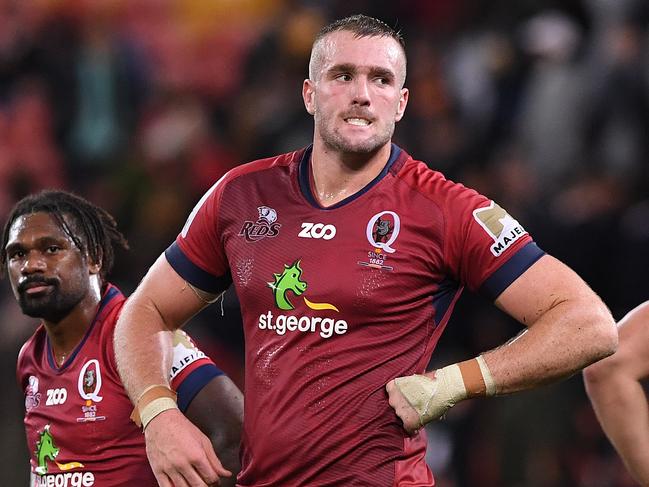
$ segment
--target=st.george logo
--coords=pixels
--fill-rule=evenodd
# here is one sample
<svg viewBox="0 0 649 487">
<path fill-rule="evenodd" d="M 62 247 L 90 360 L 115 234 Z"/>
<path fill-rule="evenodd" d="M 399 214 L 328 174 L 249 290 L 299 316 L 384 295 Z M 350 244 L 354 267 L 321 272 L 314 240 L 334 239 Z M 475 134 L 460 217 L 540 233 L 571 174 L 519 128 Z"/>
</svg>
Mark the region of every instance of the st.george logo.
<svg viewBox="0 0 649 487">
<path fill-rule="evenodd" d="M 47 474 L 49 470 L 48 465 L 48 460 L 55 463 L 61 471 L 85 467 L 82 463 L 74 461 L 63 464 L 56 462 L 56 459 L 60 452 L 60 449 L 56 446 L 54 438 L 50 430 L 52 426 L 48 423 L 39 434 L 34 453 L 36 457 L 37 467 L 36 465 L 35 472 L 40 475 L 44 475 Z M 58 483 L 52 483 L 52 485 L 58 485 Z M 83 484 L 86 485 L 93 485 L 91 484 Z"/>
<path fill-rule="evenodd" d="M 287 333 L 297 332 L 318 334 L 321 338 L 328 339 L 336 335 L 341 335 L 346 333 L 348 329 L 348 324 L 345 320 L 331 317 L 331 313 L 319 313 L 315 316 L 310 313 L 303 315 L 287 314 L 281 313 L 277 315 L 275 310 L 270 310 L 259 316 L 257 325 L 260 330 L 269 330 L 281 336 Z M 285 264 L 283 272 L 279 274 L 273 273 L 274 281 L 266 284 L 272 289 L 276 307 L 283 311 L 291 311 L 296 308 L 289 299 L 291 293 L 296 297 L 301 296 L 307 307 L 316 311 L 332 311 L 339 314 L 339 310 L 334 304 L 323 302 L 312 302 L 303 296 L 309 286 L 302 276 L 301 260 L 297 259 L 290 265 Z"/>
<path fill-rule="evenodd" d="M 301 279 L 302 273 L 299 259 L 289 266 L 285 265 L 282 274 L 273 273 L 275 281 L 267 283 L 269 287 L 273 290 L 276 305 L 279 309 L 286 310 L 293 310 L 294 306 L 289 300 L 287 295 L 290 290 L 295 296 L 300 296 L 307 288 L 307 283 Z"/>
</svg>

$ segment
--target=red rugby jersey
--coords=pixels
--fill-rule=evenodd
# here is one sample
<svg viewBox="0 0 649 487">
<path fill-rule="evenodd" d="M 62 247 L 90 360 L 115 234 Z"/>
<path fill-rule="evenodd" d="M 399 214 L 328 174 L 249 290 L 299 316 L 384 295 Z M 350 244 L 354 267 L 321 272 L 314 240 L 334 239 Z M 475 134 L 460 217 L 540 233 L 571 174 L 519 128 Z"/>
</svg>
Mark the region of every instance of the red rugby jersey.
<svg viewBox="0 0 649 487">
<path fill-rule="evenodd" d="M 313 196 L 310 178 L 310 148 L 247 164 L 230 171 L 208 191 L 195 208 L 178 238 L 165 253 L 169 262 L 182 277 L 205 291 L 218 292 L 233 282 L 241 304 L 246 342 L 245 404 L 241 486 L 429 486 L 435 483 L 425 461 L 425 436 L 409 439 L 388 403 L 384 385 L 395 377 L 423 372 L 464 286 L 494 299 L 543 254 L 518 222 L 492 201 L 430 169 L 393 145 L 390 159 L 382 173 L 364 189 L 332 207 L 322 208 Z"/>
<path fill-rule="evenodd" d="M 117 318 L 126 299 L 116 287 L 109 285 L 103 297 L 93 322 L 80 343 L 60 368 L 56 366 L 45 328 L 41 325 L 20 351 L 17 368 L 17 379 L 25 395 L 25 415 L 24 419 L 31 464 L 31 486 L 90 487 L 114 487 L 127 485 L 152 486 L 158 485 L 148 463 L 142 431 L 129 418 L 133 407 L 124 389 L 118 374 L 114 357 L 113 334 Z M 172 386 L 177 390 L 179 406 L 184 410 L 198 391 L 214 377 L 223 373 L 191 341 L 184 332 L 178 331 L 174 338 L 174 358 L 171 374 Z"/>
</svg>

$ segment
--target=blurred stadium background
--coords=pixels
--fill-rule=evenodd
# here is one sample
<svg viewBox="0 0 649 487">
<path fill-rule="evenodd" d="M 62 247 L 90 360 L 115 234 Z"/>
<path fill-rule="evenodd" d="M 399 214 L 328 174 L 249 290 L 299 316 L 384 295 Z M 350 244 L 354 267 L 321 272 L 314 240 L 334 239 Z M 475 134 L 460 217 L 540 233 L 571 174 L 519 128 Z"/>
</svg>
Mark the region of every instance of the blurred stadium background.
<svg viewBox="0 0 649 487">
<path fill-rule="evenodd" d="M 358 12 L 375 16 L 404 31 L 409 59 L 407 81 L 412 97 L 404 120 L 397 125 L 396 141 L 415 157 L 497 200 L 530 231 L 541 247 L 574 267 L 605 300 L 617 318 L 649 296 L 646 275 L 649 268 L 649 57 L 649 4 L 644 0 L 403 0 L 397 2 L 362 0 L 0 0 L 0 215 L 3 221 L 14 202 L 29 192 L 52 186 L 76 191 L 113 212 L 130 241 L 132 253 L 119 255 L 113 281 L 129 294 L 152 261 L 173 240 L 194 204 L 211 184 L 233 165 L 309 144 L 313 125 L 303 107 L 300 94 L 313 34 L 328 21 Z M 578 375 L 560 384 L 516 396 L 466 402 L 451 411 L 446 420 L 429 427 L 429 458 L 440 487 L 624 487 L 632 484 L 597 425 Z M 27 447 L 23 438 L 21 393 L 15 385 L 15 359 L 20 346 L 35 326 L 19 312 L 6 281 L 0 281 L 0 311 L 2 376 L 0 448 L 5 469 L 0 485 L 27 485 Z M 480 298 L 464 295 L 430 366 L 474 355 L 515 335 L 521 328 Z M 242 384 L 242 337 L 235 295 L 228 291 L 224 300 L 191 322 L 191 332 L 235 380 Z"/>
</svg>

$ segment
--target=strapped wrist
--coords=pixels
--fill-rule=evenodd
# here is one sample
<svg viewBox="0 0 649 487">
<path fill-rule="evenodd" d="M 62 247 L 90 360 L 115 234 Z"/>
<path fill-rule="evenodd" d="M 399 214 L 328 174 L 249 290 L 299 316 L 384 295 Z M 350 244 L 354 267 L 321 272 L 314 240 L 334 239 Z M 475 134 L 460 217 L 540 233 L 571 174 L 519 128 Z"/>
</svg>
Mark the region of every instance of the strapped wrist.
<svg viewBox="0 0 649 487">
<path fill-rule="evenodd" d="M 422 426 L 428 422 L 441 417 L 452 407 L 457 403 L 470 397 L 495 395 L 496 389 L 494 381 L 483 357 L 479 357 L 457 364 L 452 364 L 437 370 L 434 379 L 424 375 L 414 375 L 395 379 L 395 384 L 403 396 L 418 414 Z"/>
<path fill-rule="evenodd" d="M 466 390 L 467 398 L 482 396 L 490 396 L 495 395 L 496 391 L 495 383 L 488 367 L 482 355 L 473 359 L 462 362 L 458 364 L 462 377 L 463 382 Z"/>
<path fill-rule="evenodd" d="M 176 400 L 177 396 L 175 391 L 171 390 L 167 385 L 153 385 L 148 387 L 141 393 L 136 402 L 130 417 L 139 428 L 140 425 L 144 429 L 152 419 L 164 411 L 171 409 L 178 409 Z"/>
</svg>

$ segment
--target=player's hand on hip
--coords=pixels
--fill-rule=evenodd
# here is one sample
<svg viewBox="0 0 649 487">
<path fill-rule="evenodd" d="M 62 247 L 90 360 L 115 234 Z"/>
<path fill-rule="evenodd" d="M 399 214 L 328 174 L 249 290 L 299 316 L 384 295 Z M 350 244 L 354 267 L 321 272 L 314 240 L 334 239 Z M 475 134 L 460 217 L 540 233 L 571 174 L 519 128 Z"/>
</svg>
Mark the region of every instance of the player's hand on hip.
<svg viewBox="0 0 649 487">
<path fill-rule="evenodd" d="M 202 487 L 219 485 L 219 477 L 229 477 L 233 474 L 224 468 L 214 452 L 210 440 L 177 409 L 172 409 L 163 412 L 150 421 L 145 430 L 146 448 L 148 458 L 153 471 L 158 482 L 161 487 Z"/>
<path fill-rule="evenodd" d="M 388 394 L 389 404 L 394 410 L 397 416 L 401 419 L 404 428 L 409 434 L 413 435 L 417 433 L 422 426 L 419 415 L 415 409 L 410 404 L 400 391 L 396 385 L 394 380 L 390 380 L 385 387 Z"/>
<path fill-rule="evenodd" d="M 401 419 L 407 432 L 412 434 L 429 422 L 443 417 L 448 410 L 458 402 L 467 398 L 467 393 L 460 369 L 456 363 L 424 375 L 416 374 L 397 378 L 389 382 L 386 387 L 389 397 L 389 404 L 394 408 L 396 413 Z"/>
</svg>

